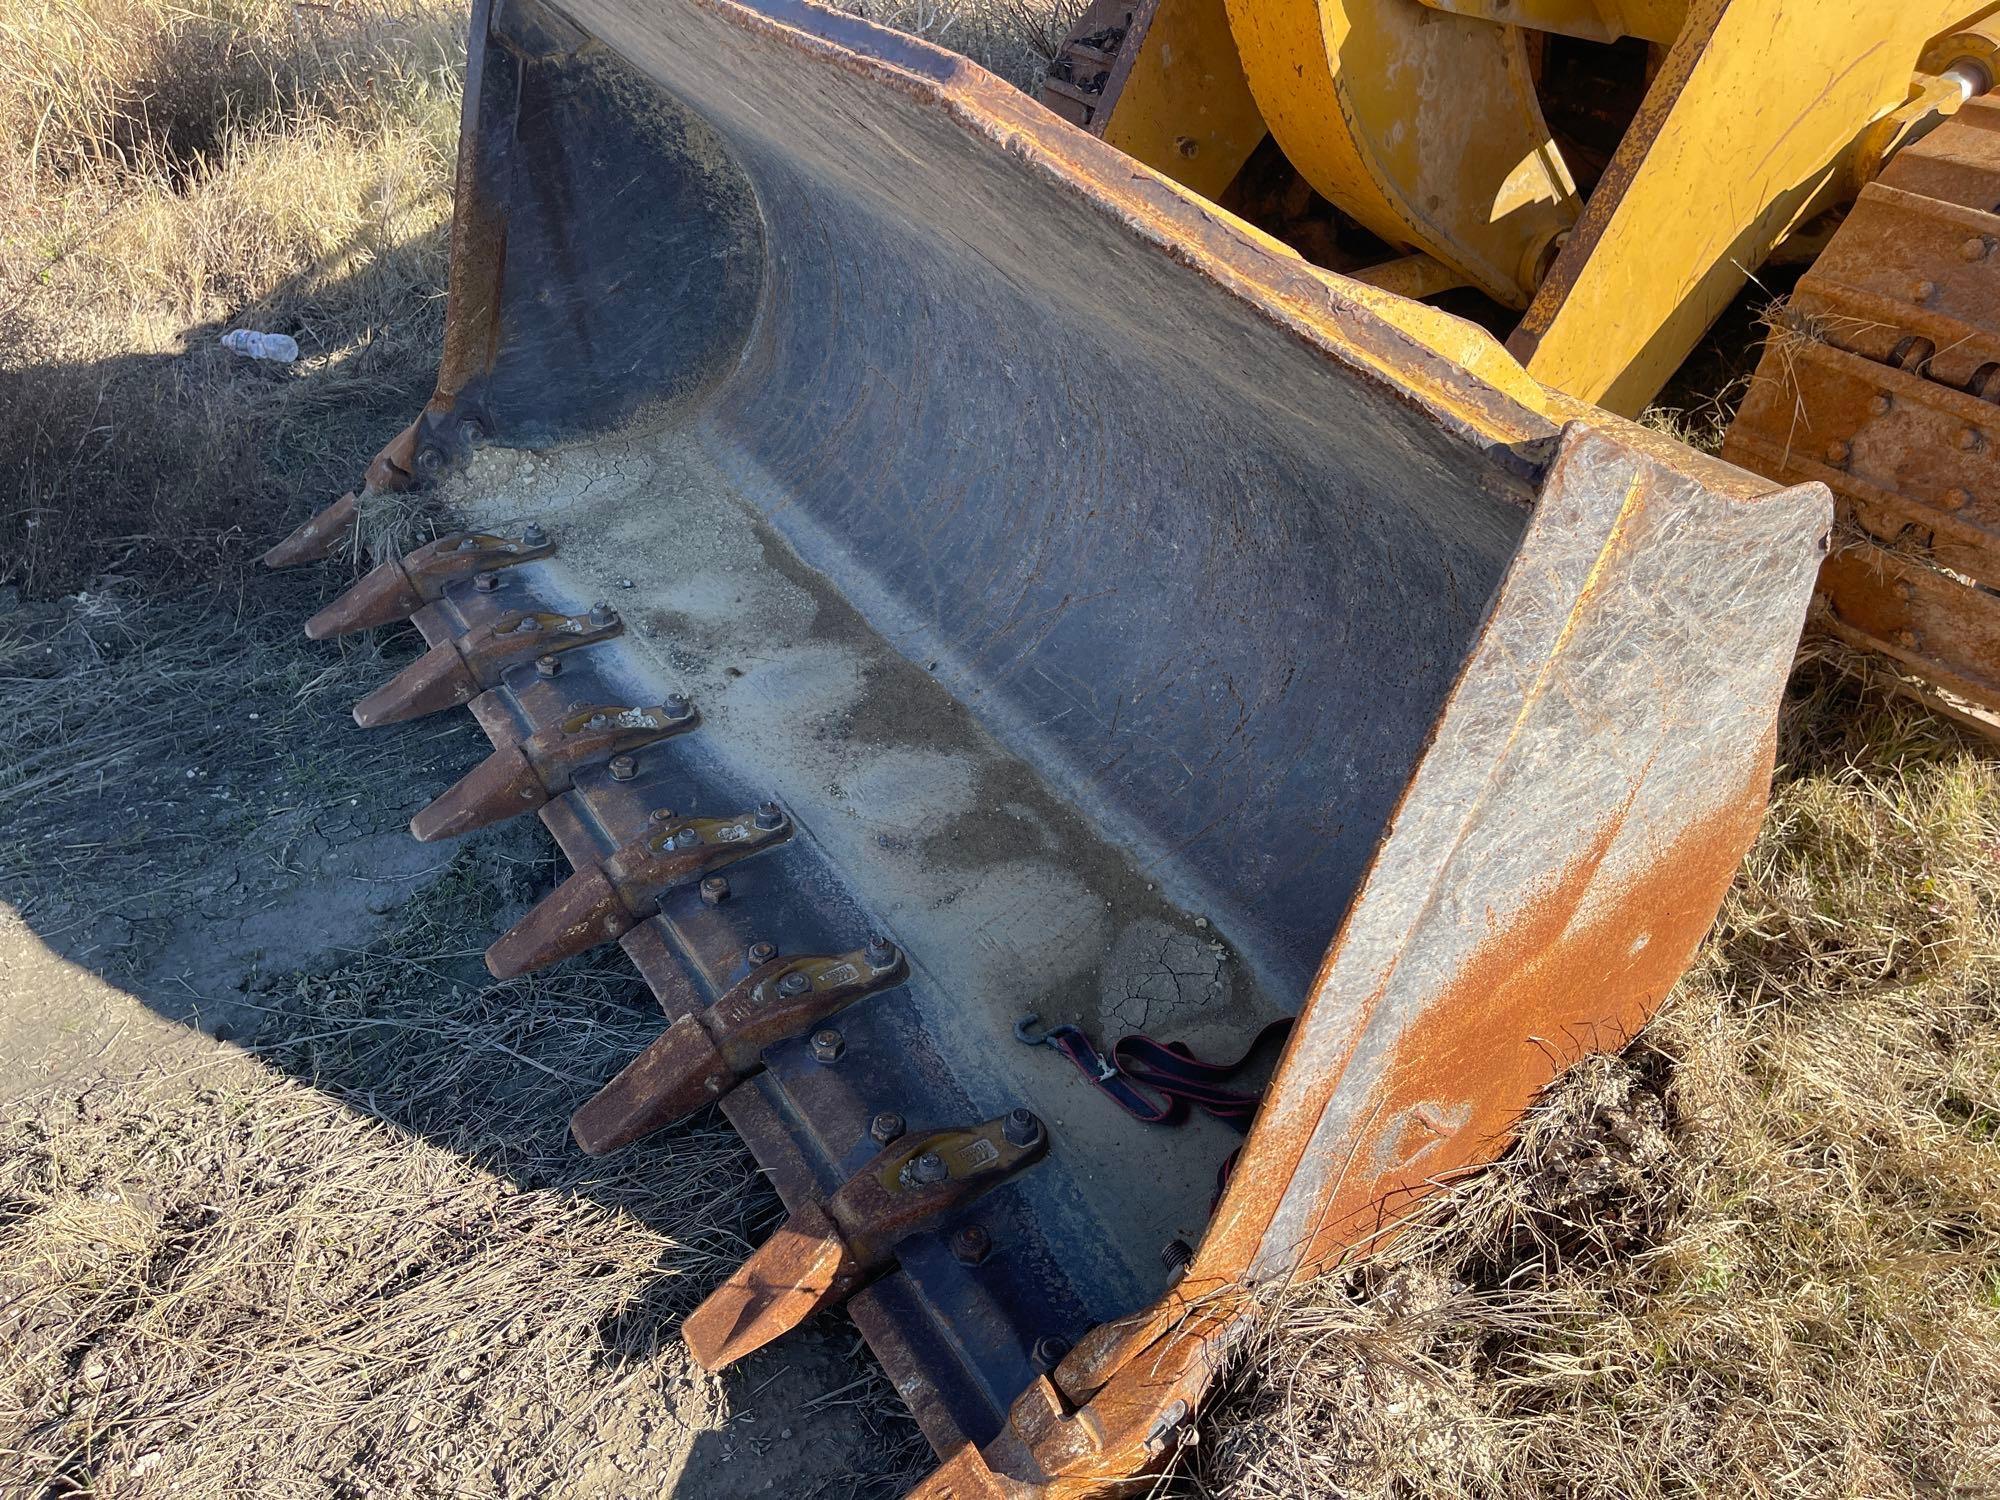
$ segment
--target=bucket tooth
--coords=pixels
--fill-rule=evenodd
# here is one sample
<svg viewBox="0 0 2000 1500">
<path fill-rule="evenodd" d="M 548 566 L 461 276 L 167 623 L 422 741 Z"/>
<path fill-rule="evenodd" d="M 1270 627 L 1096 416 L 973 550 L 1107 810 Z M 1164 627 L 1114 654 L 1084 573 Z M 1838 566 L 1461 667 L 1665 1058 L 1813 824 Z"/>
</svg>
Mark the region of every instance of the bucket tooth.
<svg viewBox="0 0 2000 1500">
<path fill-rule="evenodd" d="M 688 731 L 699 721 L 687 699 L 676 696 L 657 706 L 596 705 L 575 710 L 556 726 L 532 736 L 521 744 L 497 750 L 413 819 L 410 830 L 417 839 L 425 842 L 454 837 L 542 806 L 573 787 L 575 770 Z"/>
<path fill-rule="evenodd" d="M 1017 1109 L 984 1125 L 902 1137 L 878 1154 L 822 1204 L 805 1204 L 683 1322 L 681 1335 L 700 1365 L 715 1372 L 769 1343 L 818 1312 L 841 1301 L 891 1264 L 896 1246 L 1039 1159 L 1048 1147 L 1047 1131 L 1032 1111 Z"/>
<path fill-rule="evenodd" d="M 327 559 L 352 537 L 359 515 L 359 495 L 350 491 L 315 514 L 262 556 L 262 565 L 272 569 L 286 568 Z"/>
<path fill-rule="evenodd" d="M 441 641 L 390 681 L 361 699 L 353 710 L 355 720 L 364 729 L 402 721 L 463 704 L 482 691 L 498 684 L 507 668 L 523 660 L 551 656 L 619 635 L 623 627 L 616 613 L 599 604 L 587 613 L 573 616 L 533 611 L 512 612 L 455 640 Z"/>
<path fill-rule="evenodd" d="M 500 571 L 551 555 L 555 550 L 540 526 L 529 525 L 519 540 L 483 533 L 457 533 L 443 537 L 378 566 L 309 620 L 304 630 L 311 639 L 322 639 L 406 620 L 428 604 L 442 597 L 448 584 L 458 579 Z"/>
<path fill-rule="evenodd" d="M 353 707 L 353 719 L 361 728 L 372 728 L 420 717 L 467 703 L 483 689 L 452 641 L 442 641 L 409 664 L 390 681 L 361 698 Z"/>
<path fill-rule="evenodd" d="M 909 971 L 899 949 L 877 938 L 863 948 L 839 955 L 812 955 L 771 961 L 757 968 L 705 1010 L 682 1017 L 573 1115 L 570 1128 L 577 1143 L 588 1155 L 603 1155 L 704 1108 L 761 1066 L 762 1051 L 780 1041 L 801 1036 L 863 997 L 902 983 Z"/>
<path fill-rule="evenodd" d="M 608 856 L 601 865 L 576 872 L 504 934 L 487 950 L 486 964 L 496 979 L 518 977 L 618 938 L 659 909 L 659 898 L 666 892 L 784 841 L 792 832 L 791 820 L 772 802 L 733 818 L 657 816 L 657 827 Z"/>
</svg>

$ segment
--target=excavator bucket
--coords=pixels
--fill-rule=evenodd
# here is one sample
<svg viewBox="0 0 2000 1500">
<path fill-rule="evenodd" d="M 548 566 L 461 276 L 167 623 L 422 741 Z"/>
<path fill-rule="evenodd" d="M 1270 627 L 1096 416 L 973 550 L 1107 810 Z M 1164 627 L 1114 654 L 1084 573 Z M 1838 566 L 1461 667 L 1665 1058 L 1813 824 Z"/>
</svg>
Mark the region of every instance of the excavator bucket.
<svg viewBox="0 0 2000 1500">
<path fill-rule="evenodd" d="M 1520 1111 L 1568 1060 L 1628 1038 L 1689 962 L 1758 823 L 1772 763 L 1776 708 L 1831 526 L 1824 486 L 1777 487 L 1540 387 L 1479 329 L 1308 263 L 961 59 L 802 0 L 484 0 L 474 15 L 444 361 L 434 399 L 333 515 L 276 549 L 276 564 L 337 552 L 389 489 L 430 486 L 463 529 L 378 568 L 312 623 L 316 637 L 411 618 L 430 650 L 356 710 L 369 723 L 468 706 L 496 750 L 415 822 L 432 840 L 533 811 L 577 871 L 491 948 L 504 976 L 617 943 L 663 1007 L 662 1036 L 577 1111 L 577 1149 L 601 1153 L 717 1103 L 775 1182 L 790 1217 L 685 1325 L 695 1356 L 718 1368 L 831 1306 L 853 1317 L 941 1457 L 930 1497 L 1118 1494 L 1164 1463 L 1270 1287 L 1379 1241 L 1432 1185 L 1501 1151 Z"/>
</svg>

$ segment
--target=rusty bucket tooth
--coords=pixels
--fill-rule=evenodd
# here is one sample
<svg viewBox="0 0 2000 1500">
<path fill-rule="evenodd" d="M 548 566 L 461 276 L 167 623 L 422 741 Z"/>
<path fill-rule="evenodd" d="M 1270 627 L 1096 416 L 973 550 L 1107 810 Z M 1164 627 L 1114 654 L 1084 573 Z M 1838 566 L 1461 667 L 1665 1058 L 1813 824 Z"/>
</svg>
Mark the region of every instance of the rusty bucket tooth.
<svg viewBox="0 0 2000 1500">
<path fill-rule="evenodd" d="M 615 885 L 602 867 L 590 867 L 576 872 L 489 947 L 484 958 L 489 971 L 497 980 L 519 977 L 617 939 L 634 926 L 637 918 L 626 908 Z"/>
<path fill-rule="evenodd" d="M 327 559 L 351 538 L 359 516 L 359 494 L 350 491 L 318 512 L 263 555 L 261 564 L 270 569 L 286 568 Z"/>
<path fill-rule="evenodd" d="M 467 665 L 455 641 L 446 640 L 437 644 L 403 669 L 397 676 L 357 701 L 352 711 L 355 722 L 364 729 L 410 720 L 467 703 L 481 691 L 481 685 Z"/>
<path fill-rule="evenodd" d="M 661 816 L 654 830 L 621 847 L 598 866 L 578 871 L 490 947 L 485 958 L 489 969 L 498 979 L 517 977 L 620 937 L 639 921 L 657 912 L 660 894 L 783 842 L 792 834 L 792 822 L 774 802 L 730 818 Z"/>
<path fill-rule="evenodd" d="M 904 1137 L 881 1151 L 821 1205 L 805 1204 L 682 1323 L 682 1337 L 699 1363 L 717 1371 L 790 1331 L 817 1312 L 841 1300 L 891 1264 L 896 1246 L 1040 1159 L 1049 1145 L 1046 1129 L 1032 1111 L 1017 1109 L 979 1126 Z"/>
<path fill-rule="evenodd" d="M 524 750 L 518 745 L 498 749 L 413 818 L 410 831 L 418 841 L 429 842 L 453 838 L 547 804 L 551 796 Z"/>
<path fill-rule="evenodd" d="M 571 1133 L 578 1146 L 589 1155 L 602 1156 L 656 1131 L 715 1101 L 738 1080 L 697 1015 L 683 1016 L 571 1116 Z"/>
<path fill-rule="evenodd" d="M 584 765 L 599 763 L 690 730 L 700 722 L 692 703 L 676 694 L 659 706 L 596 705 L 577 709 L 557 725 L 538 732 L 520 745 L 498 750 L 413 819 L 410 830 L 420 842 L 454 837 L 537 808 L 574 786 L 574 773 Z"/>
<path fill-rule="evenodd" d="M 308 620 L 304 630 L 309 639 L 320 640 L 408 619 L 427 602 L 412 583 L 400 559 L 391 559 L 377 566 Z"/>
<path fill-rule="evenodd" d="M 683 1017 L 575 1113 L 571 1130 L 580 1148 L 599 1156 L 639 1139 L 711 1103 L 760 1066 L 763 1050 L 778 1042 L 803 1035 L 862 998 L 905 982 L 909 970 L 898 947 L 883 938 L 873 938 L 866 947 L 846 953 L 777 959 L 761 965 L 704 1011 Z"/>
</svg>

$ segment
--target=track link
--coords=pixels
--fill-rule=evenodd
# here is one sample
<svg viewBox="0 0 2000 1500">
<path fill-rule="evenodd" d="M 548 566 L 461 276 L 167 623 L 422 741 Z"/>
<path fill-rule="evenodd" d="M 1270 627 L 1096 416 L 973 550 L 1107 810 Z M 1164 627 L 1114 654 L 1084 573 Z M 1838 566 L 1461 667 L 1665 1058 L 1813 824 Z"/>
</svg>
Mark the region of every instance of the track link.
<svg viewBox="0 0 2000 1500">
<path fill-rule="evenodd" d="M 1783 482 L 1822 480 L 1838 497 L 1846 538 L 1823 566 L 1820 619 L 1835 637 L 1891 660 L 1899 686 L 1960 721 L 2000 738 L 2000 366 L 2000 93 L 1976 99 L 1903 153 L 1867 188 L 1784 310 L 1722 451 L 1730 461 Z"/>
</svg>

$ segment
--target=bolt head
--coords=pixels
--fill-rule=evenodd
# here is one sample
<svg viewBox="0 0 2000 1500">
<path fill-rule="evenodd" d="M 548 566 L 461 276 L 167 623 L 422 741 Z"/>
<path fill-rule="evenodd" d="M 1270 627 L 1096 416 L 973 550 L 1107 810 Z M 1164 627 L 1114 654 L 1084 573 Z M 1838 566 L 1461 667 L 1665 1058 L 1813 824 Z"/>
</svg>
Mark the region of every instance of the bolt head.
<svg viewBox="0 0 2000 1500">
<path fill-rule="evenodd" d="M 872 967 L 878 970 L 887 969 L 895 963 L 898 953 L 896 946 L 881 934 L 870 934 L 865 949 L 865 956 Z"/>
<path fill-rule="evenodd" d="M 1961 431 L 1957 440 L 1957 446 L 1961 451 L 1973 452 L 1982 449 L 1985 442 L 1984 435 L 1976 428 L 1968 427 Z"/>
<path fill-rule="evenodd" d="M 970 1224 L 960 1227 L 953 1235 L 951 1241 L 952 1253 L 959 1262 L 966 1265 L 977 1265 L 987 1258 L 992 1248 L 992 1240 L 989 1232 L 983 1225 Z"/>
<path fill-rule="evenodd" d="M 538 548 L 547 544 L 547 533 L 539 523 L 530 521 L 523 528 L 520 540 L 523 547 Z"/>
<path fill-rule="evenodd" d="M 1939 286 L 1932 280 L 1919 280 L 1911 287 L 1911 295 L 1913 300 L 1918 303 L 1928 303 L 1936 294 Z"/>
<path fill-rule="evenodd" d="M 608 763 L 609 774 L 614 781 L 625 782 L 633 780 L 638 773 L 638 765 L 635 757 L 629 754 L 620 754 L 612 757 Z"/>
<path fill-rule="evenodd" d="M 591 606 L 588 616 L 589 623 L 596 628 L 605 628 L 617 622 L 617 613 L 605 601 L 598 601 Z"/>
<path fill-rule="evenodd" d="M 488 570 L 476 573 L 474 577 L 474 586 L 477 591 L 483 593 L 492 593 L 499 587 L 500 579 L 497 572 Z"/>
<path fill-rule="evenodd" d="M 784 975 L 778 982 L 777 988 L 780 995 L 795 998 L 808 992 L 812 987 L 812 980 L 804 971 L 792 970 Z"/>
<path fill-rule="evenodd" d="M 937 1152 L 927 1151 L 911 1159 L 899 1174 L 905 1185 L 918 1187 L 935 1186 L 948 1181 L 950 1174 L 949 1167 Z"/>
<path fill-rule="evenodd" d="M 486 425 L 483 420 L 476 416 L 465 416 L 458 425 L 458 432 L 462 440 L 469 445 L 476 444 L 483 441 L 487 435 Z"/>
<path fill-rule="evenodd" d="M 717 875 L 704 878 L 700 884 L 700 895 L 704 903 L 711 906 L 719 905 L 728 898 L 730 891 L 729 883 L 725 877 Z"/>
<path fill-rule="evenodd" d="M 1946 492 L 1942 498 L 1944 504 L 1954 510 L 1961 509 L 1970 504 L 1972 498 L 1970 492 L 1964 488 L 1954 487 Z"/>
<path fill-rule="evenodd" d="M 660 807 L 652 810 L 649 815 L 650 821 L 657 824 L 670 823 L 677 817 L 677 813 L 672 808 Z"/>
<path fill-rule="evenodd" d="M 442 449 L 431 445 L 427 445 L 418 449 L 413 462 L 421 475 L 432 476 L 441 470 L 445 461 L 445 455 Z"/>
<path fill-rule="evenodd" d="M 781 826 L 784 821 L 784 812 L 776 801 L 766 801 L 757 808 L 753 821 L 756 827 L 763 831 L 772 831 Z"/>
<path fill-rule="evenodd" d="M 1023 1108 L 1015 1108 L 1008 1113 L 1003 1122 L 1003 1135 L 1008 1142 L 1017 1147 L 1026 1147 L 1035 1143 L 1042 1135 L 1042 1125 L 1038 1117 L 1030 1110 Z"/>
<path fill-rule="evenodd" d="M 870 1136 L 878 1144 L 887 1145 L 902 1135 L 906 1129 L 904 1119 L 899 1113 L 886 1111 L 874 1115 L 870 1125 Z"/>
<path fill-rule="evenodd" d="M 746 950 L 746 958 L 753 965 L 761 965 L 776 957 L 778 952 L 777 945 L 767 940 L 758 940 L 751 943 Z"/>
<path fill-rule="evenodd" d="M 672 837 L 671 842 L 674 847 L 685 850 L 697 847 L 701 842 L 700 834 L 694 828 L 682 828 L 675 832 Z"/>
<path fill-rule="evenodd" d="M 554 678 L 561 672 L 562 666 L 560 659 L 552 655 L 543 655 L 536 660 L 536 669 L 538 676 L 545 679 Z"/>
<path fill-rule="evenodd" d="M 1961 244 L 1959 252 L 1961 259 L 1967 262 L 1977 262 L 1986 258 L 1991 253 L 1992 245 L 1984 236 L 1974 236 L 1966 240 Z"/>
<path fill-rule="evenodd" d="M 541 622 L 537 615 L 530 613 L 525 613 L 518 618 L 514 627 L 514 634 L 536 634 L 541 628 Z"/>
<path fill-rule="evenodd" d="M 1844 466 L 1851 458 L 1851 445 L 1844 441 L 1837 440 L 1829 444 L 1825 452 L 1826 461 L 1831 465 L 1837 467 Z"/>
<path fill-rule="evenodd" d="M 813 1057 L 822 1064 L 831 1064 L 841 1057 L 845 1049 L 844 1039 L 838 1031 L 828 1028 L 817 1032 L 811 1037 L 810 1046 Z"/>
<path fill-rule="evenodd" d="M 675 693 L 669 695 L 663 700 L 662 708 L 669 718 L 678 719 L 687 717 L 692 711 L 691 701 L 684 695 Z"/>
<path fill-rule="evenodd" d="M 1036 1340 L 1031 1353 L 1031 1362 L 1038 1371 L 1045 1374 L 1053 1370 L 1070 1351 L 1070 1345 L 1062 1339 L 1050 1336 L 1045 1336 Z"/>
<path fill-rule="evenodd" d="M 1886 415 L 1892 408 L 1894 399 L 1887 393 L 1878 393 L 1870 399 L 1869 408 L 1871 414 L 1878 416 Z"/>
</svg>

